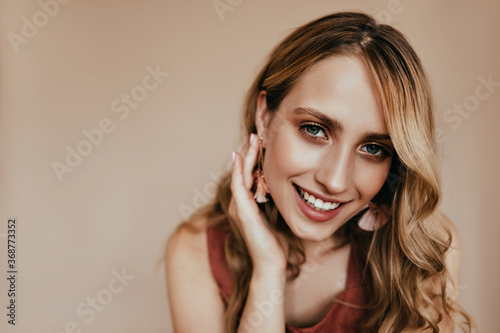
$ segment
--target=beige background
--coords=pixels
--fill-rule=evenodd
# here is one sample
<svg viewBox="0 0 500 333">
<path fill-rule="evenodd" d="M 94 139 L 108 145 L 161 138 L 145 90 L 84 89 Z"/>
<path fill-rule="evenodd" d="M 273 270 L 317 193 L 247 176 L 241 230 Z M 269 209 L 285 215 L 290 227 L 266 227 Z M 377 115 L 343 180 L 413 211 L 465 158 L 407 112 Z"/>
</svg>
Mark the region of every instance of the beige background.
<svg viewBox="0 0 500 333">
<path fill-rule="evenodd" d="M 463 238 L 462 301 L 475 316 L 484 332 L 500 332 L 500 287 L 498 202 L 500 195 L 499 112 L 500 93 L 498 85 L 482 100 L 474 98 L 481 77 L 500 82 L 499 1 L 383 0 L 379 1 L 219 0 L 231 9 L 218 16 L 212 0 L 186 1 L 96 1 L 75 0 L 59 5 L 59 11 L 45 21 L 38 1 L 1 0 L 0 164 L 1 328 L 10 332 L 65 332 L 75 325 L 84 332 L 172 332 L 162 266 L 157 267 L 165 239 L 188 212 L 208 200 L 219 172 L 227 167 L 232 149 L 238 149 L 240 113 L 244 94 L 270 49 L 292 29 L 324 14 L 346 9 L 363 9 L 396 26 L 407 35 L 420 55 L 429 74 L 435 95 L 436 117 L 447 138 L 442 141 L 444 194 L 442 208 L 456 224 Z M 6 325 L 6 246 L 7 218 L 17 217 L 17 265 L 18 271 L 17 326 Z M 65 163 L 66 145 L 74 149 L 86 138 L 81 131 L 95 129 L 106 117 L 114 127 L 70 173 L 64 173 L 60 183 L 52 167 L 52 162 Z M 134 90 L 139 97 L 147 66 L 169 73 L 123 120 L 112 110 L 111 103 Z M 34 17 L 40 26 L 37 33 L 15 48 L 8 38 L 14 34 L 22 36 L 23 25 Z M 463 115 L 450 111 L 455 120 L 444 120 L 446 110 L 465 103 L 473 103 Z M 129 278 L 123 285 L 113 277 L 124 269 Z M 104 304 L 91 312 L 92 297 Z"/>
</svg>

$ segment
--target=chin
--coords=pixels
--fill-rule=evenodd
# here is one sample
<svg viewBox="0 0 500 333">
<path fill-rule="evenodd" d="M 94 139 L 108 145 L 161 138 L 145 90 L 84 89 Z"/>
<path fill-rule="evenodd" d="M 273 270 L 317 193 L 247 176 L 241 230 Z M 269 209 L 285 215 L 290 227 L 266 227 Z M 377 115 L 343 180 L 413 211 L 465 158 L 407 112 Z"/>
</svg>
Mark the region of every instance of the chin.
<svg viewBox="0 0 500 333">
<path fill-rule="evenodd" d="M 299 220 L 297 224 L 291 223 L 287 223 L 290 229 L 295 236 L 303 240 L 316 242 L 320 242 L 325 240 L 331 237 L 339 228 L 329 228 L 325 225 L 304 225 L 307 223 Z"/>
</svg>

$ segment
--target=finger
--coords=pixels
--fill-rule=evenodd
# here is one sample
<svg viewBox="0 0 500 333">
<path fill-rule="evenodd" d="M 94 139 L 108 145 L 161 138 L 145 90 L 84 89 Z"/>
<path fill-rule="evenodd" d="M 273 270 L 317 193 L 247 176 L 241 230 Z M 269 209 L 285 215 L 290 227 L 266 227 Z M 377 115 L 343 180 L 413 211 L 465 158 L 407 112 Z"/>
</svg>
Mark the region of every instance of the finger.
<svg viewBox="0 0 500 333">
<path fill-rule="evenodd" d="M 241 198 L 244 193 L 249 191 L 245 190 L 244 184 L 242 168 L 242 163 L 243 159 L 240 153 L 233 152 L 233 160 L 231 180 L 231 190 L 234 197 Z"/>
<path fill-rule="evenodd" d="M 236 204 L 237 210 L 246 215 L 251 216 L 258 213 L 258 209 L 249 190 L 245 188 L 244 183 L 242 166 L 243 159 L 239 153 L 234 153 L 234 159 L 232 172 L 231 187 L 232 194 Z"/>
<path fill-rule="evenodd" d="M 243 172 L 244 186 L 249 190 L 251 189 L 254 182 L 254 178 L 253 171 L 255 166 L 258 153 L 259 149 L 257 137 L 255 134 L 252 134 L 250 138 L 249 148 L 246 155 L 245 154 Z"/>
<path fill-rule="evenodd" d="M 241 149 L 241 154 L 242 156 L 246 156 L 247 153 L 250 145 L 250 137 L 251 136 L 247 137 L 245 141 L 243 143 Z"/>
</svg>

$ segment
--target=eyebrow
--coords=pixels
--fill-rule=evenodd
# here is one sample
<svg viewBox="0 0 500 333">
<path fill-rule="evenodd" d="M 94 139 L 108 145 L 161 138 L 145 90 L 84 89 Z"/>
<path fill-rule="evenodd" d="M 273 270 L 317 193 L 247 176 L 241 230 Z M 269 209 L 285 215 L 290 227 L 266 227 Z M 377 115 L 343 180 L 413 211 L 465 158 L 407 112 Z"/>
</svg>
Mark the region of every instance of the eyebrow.
<svg viewBox="0 0 500 333">
<path fill-rule="evenodd" d="M 343 133 L 344 129 L 341 123 L 337 120 L 329 117 L 325 115 L 318 110 L 308 107 L 298 107 L 293 110 L 293 115 L 301 115 L 306 114 L 317 118 L 326 125 L 331 128 L 340 133 Z M 386 141 L 391 141 L 391 137 L 387 134 L 383 134 L 375 132 L 368 132 L 370 131 L 364 133 L 364 138 L 369 140 Z"/>
<path fill-rule="evenodd" d="M 382 134 L 373 132 L 366 132 L 364 136 L 365 138 L 369 140 L 380 141 L 390 141 L 392 142 L 390 135 L 386 134 Z"/>
<path fill-rule="evenodd" d="M 293 110 L 293 114 L 296 115 L 300 115 L 305 114 L 310 115 L 319 119 L 325 124 L 329 127 L 334 129 L 335 130 L 340 133 L 343 133 L 344 129 L 340 122 L 334 119 L 328 117 L 319 111 L 315 109 L 307 107 L 298 107 Z"/>
</svg>

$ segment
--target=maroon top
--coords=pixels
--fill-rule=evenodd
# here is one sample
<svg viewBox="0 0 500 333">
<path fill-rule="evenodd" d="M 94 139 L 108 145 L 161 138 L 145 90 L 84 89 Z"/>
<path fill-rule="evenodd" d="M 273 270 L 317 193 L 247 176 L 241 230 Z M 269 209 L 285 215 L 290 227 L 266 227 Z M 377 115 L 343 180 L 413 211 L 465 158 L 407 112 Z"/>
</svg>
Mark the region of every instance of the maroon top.
<svg viewBox="0 0 500 333">
<path fill-rule="evenodd" d="M 325 317 L 318 323 L 312 327 L 302 328 L 297 328 L 286 324 L 286 332 L 291 333 L 322 333 L 333 332 L 352 333 L 361 332 L 359 325 L 364 318 L 364 310 L 343 304 L 342 302 L 359 305 L 366 304 L 366 285 L 361 284 L 362 265 L 359 254 L 352 243 L 348 266 L 347 281 L 347 287 L 338 297 L 339 302 L 334 303 Z M 211 228 L 207 230 L 208 254 L 212 273 L 220 289 L 221 295 L 226 306 L 230 296 L 232 287 L 231 274 L 225 256 L 224 244 L 228 233 Z"/>
</svg>

